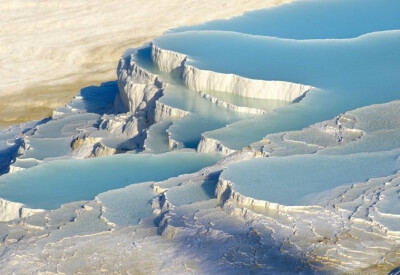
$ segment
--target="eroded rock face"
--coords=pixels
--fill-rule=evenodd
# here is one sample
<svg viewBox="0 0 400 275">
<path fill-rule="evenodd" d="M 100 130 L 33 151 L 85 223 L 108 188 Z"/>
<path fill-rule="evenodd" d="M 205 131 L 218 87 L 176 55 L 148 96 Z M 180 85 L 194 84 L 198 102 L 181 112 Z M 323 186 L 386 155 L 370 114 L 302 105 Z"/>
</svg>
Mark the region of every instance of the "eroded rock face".
<svg viewBox="0 0 400 275">
<path fill-rule="evenodd" d="M 293 101 L 301 97 L 313 87 L 304 85 L 280 81 L 275 81 L 255 80 L 242 77 L 235 75 L 218 73 L 210 71 L 201 70 L 189 65 L 184 65 L 183 78 L 186 85 L 189 88 L 196 91 L 218 91 L 231 93 L 246 97 L 265 99 L 274 99 L 288 101 Z"/>
<path fill-rule="evenodd" d="M 168 72 L 179 69 L 182 70 L 182 80 L 189 89 L 200 92 L 217 91 L 231 93 L 246 97 L 265 99 L 273 99 L 289 101 L 294 101 L 304 96 L 312 87 L 305 85 L 281 81 L 271 81 L 251 79 L 231 74 L 226 74 L 200 69 L 186 63 L 187 57 L 182 54 L 160 48 L 153 44 L 152 47 L 152 57 L 153 61 L 161 71 Z"/>
<path fill-rule="evenodd" d="M 21 203 L 11 202 L 0 198 L 0 223 L 2 222 L 6 222 L 11 221 L 17 219 L 22 219 L 44 211 L 45 210 L 37 209 L 31 209 L 26 207 L 22 204 Z"/>
<path fill-rule="evenodd" d="M 186 55 L 171 51 L 162 49 L 152 44 L 151 53 L 152 60 L 158 67 L 161 71 L 167 72 L 171 72 L 179 68 L 183 68 L 185 62 L 187 58 L 187 56 Z"/>
<path fill-rule="evenodd" d="M 141 114 L 150 124 L 154 123 L 154 112 L 157 99 L 161 97 L 165 85 L 159 78 L 159 77 L 147 71 L 136 64 L 132 57 L 128 57 L 120 60 L 117 70 L 119 92 L 114 103 L 115 109 L 119 111 L 128 112 L 135 115 Z"/>
<path fill-rule="evenodd" d="M 90 137 L 86 135 L 82 137 L 77 137 L 72 141 L 71 146 L 72 151 L 75 158 L 86 158 L 115 155 L 118 151 L 114 148 L 111 148 L 106 146 L 101 142 L 102 138 L 96 138 Z"/>
<path fill-rule="evenodd" d="M 229 155 L 235 152 L 236 151 L 226 147 L 216 139 L 209 138 L 203 135 L 198 146 L 197 151 L 200 152 L 206 153 L 211 152 L 219 152 L 223 154 L 225 156 Z"/>
<path fill-rule="evenodd" d="M 182 118 L 188 115 L 190 113 L 189 112 L 175 108 L 169 106 L 160 102 L 156 102 L 155 115 L 155 122 L 159 122 L 165 119 L 170 118 Z"/>
</svg>

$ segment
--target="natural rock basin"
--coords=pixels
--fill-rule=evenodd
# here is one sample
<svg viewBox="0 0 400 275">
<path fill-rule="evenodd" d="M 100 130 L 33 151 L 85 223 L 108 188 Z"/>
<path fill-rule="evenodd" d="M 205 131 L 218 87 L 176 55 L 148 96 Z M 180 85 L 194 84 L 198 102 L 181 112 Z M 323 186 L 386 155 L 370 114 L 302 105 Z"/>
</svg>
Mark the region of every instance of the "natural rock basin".
<svg viewBox="0 0 400 275">
<path fill-rule="evenodd" d="M 216 154 L 202 154 L 187 152 L 172 152 L 158 155 L 140 154 L 127 154 L 93 159 L 79 160 L 62 160 L 45 164 L 20 172 L 0 177 L 0 190 L 2 198 L 9 200 L 23 203 L 32 208 L 54 209 L 67 202 L 92 199 L 98 194 L 108 190 L 124 187 L 131 184 L 149 181 L 158 181 L 185 173 L 193 172 L 216 162 L 220 157 Z"/>
<path fill-rule="evenodd" d="M 318 154 L 304 155 L 297 155 L 285 157 L 277 157 L 261 158 L 245 161 L 231 165 L 221 174 L 221 180 L 227 180 L 233 183 L 233 189 L 243 195 L 248 197 L 288 206 L 302 206 L 319 204 L 324 203 L 323 198 L 324 194 L 330 192 L 335 193 L 334 189 L 339 187 L 350 186 L 353 184 L 366 181 L 372 178 L 379 178 L 393 174 L 400 169 L 399 150 L 394 151 L 371 153 L 363 153 L 337 156 L 322 155 Z"/>
<path fill-rule="evenodd" d="M 139 48 L 126 50 L 117 67 L 117 80 L 98 87 L 85 88 L 65 106 L 55 110 L 51 118 L 11 127 L 0 133 L 0 173 L 7 173 L 0 177 L 0 264 L 5 273 L 107 273 L 226 274 L 266 273 L 271 274 L 386 274 L 400 263 L 400 161 L 400 98 L 399 89 L 400 41 L 399 0 L 327 0 L 323 1 L 302 1 L 225 20 L 171 30 Z"/>
</svg>

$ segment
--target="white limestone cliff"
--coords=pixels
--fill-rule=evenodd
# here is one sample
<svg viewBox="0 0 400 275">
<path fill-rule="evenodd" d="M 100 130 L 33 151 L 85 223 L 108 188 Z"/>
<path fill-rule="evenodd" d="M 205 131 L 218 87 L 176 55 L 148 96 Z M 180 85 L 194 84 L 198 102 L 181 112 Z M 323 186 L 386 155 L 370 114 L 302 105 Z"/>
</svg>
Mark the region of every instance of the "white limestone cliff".
<svg viewBox="0 0 400 275">
<path fill-rule="evenodd" d="M 9 172 L 7 173 L 11 173 L 9 174 L 24 170 L 26 168 L 18 167 L 20 166 L 16 166 L 12 164 L 9 166 Z"/>
<path fill-rule="evenodd" d="M 201 137 L 199 144 L 197 148 L 197 151 L 203 153 L 218 152 L 224 155 L 225 156 L 227 156 L 237 151 L 236 150 L 231 149 L 225 146 L 219 141 L 215 139 L 206 136 L 202 134 Z"/>
<path fill-rule="evenodd" d="M 152 61 L 157 65 L 160 70 L 166 72 L 170 72 L 178 68 L 184 67 L 183 66 L 187 58 L 187 56 L 186 55 L 171 51 L 163 49 L 160 48 L 154 45 L 154 43 L 152 44 L 151 53 Z"/>
<path fill-rule="evenodd" d="M 265 99 L 272 99 L 290 101 L 294 101 L 304 96 L 312 87 L 306 85 L 282 81 L 272 81 L 252 79 L 247 78 L 232 74 L 227 74 L 206 70 L 202 70 L 188 64 L 186 56 L 182 54 L 160 48 L 153 44 L 152 47 L 152 59 L 161 71 L 170 72 L 179 68 L 182 69 L 182 78 L 186 86 L 190 89 L 198 92 L 215 91 L 231 93 L 246 97 Z"/>
<path fill-rule="evenodd" d="M 258 115 L 264 114 L 266 111 L 264 110 L 250 107 L 242 106 L 238 106 L 228 102 L 216 97 L 214 97 L 206 92 L 200 91 L 200 96 L 209 101 L 217 105 L 236 112 L 243 113 Z"/>
<path fill-rule="evenodd" d="M 232 74 L 227 74 L 215 72 L 207 70 L 201 70 L 189 65 L 185 64 L 182 77 L 185 83 L 188 88 L 197 91 L 206 91 L 213 90 L 223 92 L 231 93 L 245 97 L 265 99 L 273 99 L 278 100 L 293 101 L 301 97 L 313 87 L 310 86 L 282 81 L 271 81 L 251 79 Z"/>
<path fill-rule="evenodd" d="M 190 112 L 186 111 L 176 108 L 170 106 L 166 104 L 159 101 L 156 102 L 155 113 L 155 122 L 159 122 L 167 118 L 182 118 L 188 115 L 189 113 Z"/>
<path fill-rule="evenodd" d="M 121 137 L 132 138 L 137 136 L 142 133 L 147 127 L 147 122 L 144 116 L 136 116 L 129 113 L 125 113 L 117 115 L 104 115 L 100 124 L 99 128 L 103 130 L 107 130 L 110 134 Z"/>
<path fill-rule="evenodd" d="M 150 123 L 154 123 L 154 112 L 156 101 L 158 98 L 162 96 L 162 92 L 166 85 L 160 80 L 158 76 L 147 71 L 135 63 L 133 55 L 129 56 L 130 57 L 120 59 L 117 70 L 118 80 L 118 85 L 119 93 L 118 93 L 114 103 L 115 110 L 121 112 L 128 112 L 137 115 L 142 115 Z"/>
<path fill-rule="evenodd" d="M 43 212 L 45 210 L 39 209 L 34 209 L 26 208 L 23 204 L 9 201 L 4 199 L 0 198 L 0 222 L 4 222 L 27 217 L 31 216 L 37 213 Z"/>
<path fill-rule="evenodd" d="M 77 137 L 72 141 L 71 146 L 73 157 L 79 159 L 88 158 L 113 155 L 117 153 L 116 149 L 105 146 L 102 142 L 102 139 L 98 137 L 91 137 L 86 135 L 81 137 Z"/>
</svg>

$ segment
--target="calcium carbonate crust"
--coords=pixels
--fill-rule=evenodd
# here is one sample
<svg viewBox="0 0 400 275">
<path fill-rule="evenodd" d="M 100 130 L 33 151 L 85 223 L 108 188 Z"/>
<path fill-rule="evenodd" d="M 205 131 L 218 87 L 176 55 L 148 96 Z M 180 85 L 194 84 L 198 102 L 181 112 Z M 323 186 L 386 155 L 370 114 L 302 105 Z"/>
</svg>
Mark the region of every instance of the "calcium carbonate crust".
<svg viewBox="0 0 400 275">
<path fill-rule="evenodd" d="M 217 105 L 222 107 L 236 112 L 243 113 L 258 115 L 261 115 L 267 112 L 263 110 L 256 108 L 241 106 L 237 106 L 233 104 L 216 97 L 214 97 L 206 92 L 200 91 L 200 96 L 209 101 Z"/>
<path fill-rule="evenodd" d="M 17 219 L 20 219 L 25 218 L 44 211 L 45 210 L 39 209 L 33 209 L 25 207 L 23 204 L 9 201 L 4 199 L 0 198 L 0 222 L 5 222 Z"/>
<path fill-rule="evenodd" d="M 271 81 L 251 79 L 232 74 L 227 74 L 206 70 L 202 70 L 188 64 L 188 57 L 182 54 L 157 47 L 153 42 L 152 49 L 152 59 L 161 71 L 170 72 L 178 69 L 182 69 L 182 78 L 185 84 L 188 88 L 199 92 L 214 91 L 232 93 L 241 96 L 253 98 L 282 100 L 289 101 L 294 101 L 304 96 L 312 87 L 306 85 L 282 81 Z"/>
</svg>

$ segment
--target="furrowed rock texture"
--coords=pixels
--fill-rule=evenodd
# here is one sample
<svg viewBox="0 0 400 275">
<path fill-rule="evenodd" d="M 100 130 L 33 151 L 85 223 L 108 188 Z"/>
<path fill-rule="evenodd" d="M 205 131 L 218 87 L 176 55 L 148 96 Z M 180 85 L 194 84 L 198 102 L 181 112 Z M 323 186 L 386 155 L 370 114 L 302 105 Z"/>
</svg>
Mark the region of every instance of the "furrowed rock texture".
<svg viewBox="0 0 400 275">
<path fill-rule="evenodd" d="M 265 156 L 286 156 L 296 154 L 312 154 L 324 149 L 335 148 L 339 145 L 344 145 L 354 141 L 360 140 L 363 136 L 364 132 L 358 124 L 355 116 L 350 113 L 345 113 L 330 120 L 314 124 L 300 131 L 295 131 L 272 134 L 266 136 L 262 141 L 252 144 L 255 148 L 260 148 L 260 152 Z"/>
<path fill-rule="evenodd" d="M 155 115 L 155 122 L 159 122 L 167 118 L 182 118 L 188 115 L 190 113 L 189 112 L 176 108 L 172 107 L 158 101 L 156 102 Z"/>
<path fill-rule="evenodd" d="M 165 114 L 156 113 L 156 102 L 162 96 L 165 85 L 157 76 L 147 71 L 135 63 L 133 55 L 129 55 L 120 59 L 117 69 L 118 83 L 118 92 L 114 101 L 114 114 L 110 115 L 104 115 L 100 124 L 100 129 L 104 129 L 113 134 L 130 138 L 136 138 L 140 147 L 143 143 L 146 135 L 145 131 L 149 126 L 163 118 Z"/>
<path fill-rule="evenodd" d="M 153 63 L 155 63 L 161 71 L 168 72 L 170 72 L 176 69 L 181 68 L 182 68 L 187 58 L 187 56 L 186 55 L 171 51 L 162 49 L 152 44 L 151 55 Z"/>
<path fill-rule="evenodd" d="M 197 149 L 198 152 L 207 153 L 214 152 L 218 152 L 226 156 L 236 152 L 236 150 L 233 150 L 223 145 L 222 143 L 215 139 L 207 137 L 203 135 L 202 135 L 198 146 Z"/>
<path fill-rule="evenodd" d="M 189 88 L 196 91 L 205 91 L 212 90 L 231 93 L 246 97 L 265 99 L 273 99 L 289 101 L 293 101 L 302 97 L 305 93 L 311 89 L 311 87 L 305 85 L 281 81 L 268 81 L 251 79 L 232 74 L 226 74 L 205 70 L 201 70 L 189 65 L 184 65 L 183 78 L 186 85 Z"/>
<path fill-rule="evenodd" d="M 261 109 L 243 106 L 238 106 L 231 103 L 225 101 L 217 97 L 213 97 L 213 96 L 205 92 L 200 91 L 200 93 L 201 97 L 217 105 L 236 112 L 243 113 L 258 115 L 260 115 L 266 113 L 266 111 Z"/>
<path fill-rule="evenodd" d="M 384 274 L 396 267 L 400 260 L 400 213 L 395 206 L 399 201 L 400 183 L 400 175 L 398 170 L 395 174 L 337 187 L 318 197 L 318 201 L 314 205 L 296 206 L 288 206 L 247 196 L 235 190 L 235 182 L 225 179 L 223 172 L 220 176 L 216 189 L 216 196 L 227 213 L 244 219 L 255 227 L 271 230 L 273 238 L 282 243 L 282 250 L 294 255 L 300 253 L 308 257 L 308 262 L 316 271 L 329 272 L 329 268 L 333 268 L 334 273 L 341 272 L 355 274 L 361 273 L 372 274 Z M 260 155 L 282 157 L 300 154 L 351 154 L 371 150 L 370 144 L 374 144 L 376 150 L 396 150 L 400 145 L 397 139 L 400 127 L 398 122 L 400 102 L 396 101 L 389 103 L 365 107 L 342 114 L 331 120 L 318 123 L 302 130 L 268 135 L 264 140 L 251 145 L 252 149 Z"/>
<path fill-rule="evenodd" d="M 373 179 L 365 183 L 355 184 L 349 189 L 327 198 L 325 204 L 320 206 L 286 206 L 247 197 L 235 191 L 231 182 L 220 179 L 216 190 L 216 194 L 226 211 L 232 215 L 243 218 L 254 226 L 271 230 L 273 238 L 281 243 L 283 251 L 294 255 L 299 254 L 305 255 L 309 259 L 308 262 L 315 270 L 325 272 L 332 268 L 338 272 L 349 272 L 354 274 L 368 270 L 368 274 L 379 274 L 396 267 L 400 259 L 400 231 L 399 214 L 388 211 L 387 207 L 390 203 L 390 197 L 399 192 L 400 188 L 399 173 L 389 177 Z"/>
<path fill-rule="evenodd" d="M 161 71 L 170 72 L 178 69 L 182 70 L 182 78 L 186 86 L 190 89 L 200 92 L 211 91 L 215 91 L 231 93 L 246 97 L 265 99 L 273 99 L 289 101 L 294 101 L 304 96 L 312 87 L 310 86 L 282 81 L 271 81 L 251 79 L 243 77 L 237 75 L 220 73 L 207 70 L 202 70 L 187 64 L 188 57 L 182 54 L 167 50 L 162 49 L 152 44 L 152 57 L 153 61 Z"/>
<path fill-rule="evenodd" d="M 37 209 L 32 209 L 24 207 L 24 205 L 20 203 L 12 202 L 8 201 L 4 199 L 0 198 L 0 222 L 5 222 L 10 221 L 16 219 L 20 219 L 25 218 L 44 211 L 45 210 Z"/>
<path fill-rule="evenodd" d="M 117 136 L 123 136 L 127 138 L 133 138 L 143 133 L 143 131 L 147 128 L 148 124 L 146 119 L 144 116 L 140 116 L 136 117 L 135 115 L 128 113 L 124 113 L 117 115 L 104 115 L 100 124 L 99 128 L 108 131 L 108 132 Z"/>
<path fill-rule="evenodd" d="M 159 77 L 148 72 L 136 64 L 132 58 L 128 57 L 129 58 L 122 58 L 119 63 L 117 70 L 119 92 L 116 98 L 114 105 L 117 111 L 134 113 L 136 117 L 143 116 L 150 124 L 154 123 L 154 113 L 156 100 L 162 96 L 162 92 L 165 86 L 159 78 Z"/>
<path fill-rule="evenodd" d="M 72 151 L 74 158 L 88 158 L 114 155 L 117 151 L 116 149 L 107 147 L 101 142 L 101 138 L 95 138 L 84 135 L 86 136 L 77 137 L 72 141 L 71 146 Z"/>
</svg>

